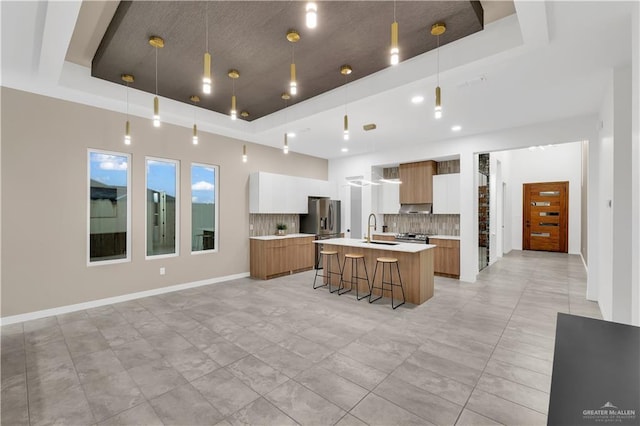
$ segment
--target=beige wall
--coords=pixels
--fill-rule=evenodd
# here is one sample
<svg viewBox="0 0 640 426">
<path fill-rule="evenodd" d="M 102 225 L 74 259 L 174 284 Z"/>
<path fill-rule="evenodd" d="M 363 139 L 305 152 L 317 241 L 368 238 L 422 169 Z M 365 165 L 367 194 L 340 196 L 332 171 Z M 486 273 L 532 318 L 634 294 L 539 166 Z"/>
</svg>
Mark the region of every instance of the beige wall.
<svg viewBox="0 0 640 426">
<path fill-rule="evenodd" d="M 191 145 L 191 129 L 165 124 L 156 130 L 149 119 L 131 117 L 133 143 L 130 147 L 123 144 L 125 115 L 109 111 L 14 90 L 2 87 L 2 155 L 1 160 L 2 246 L 1 317 L 9 316 L 174 285 L 247 272 L 249 268 L 249 248 L 248 179 L 251 172 L 262 171 L 321 179 L 327 179 L 328 168 L 326 160 L 291 153 L 285 157 L 280 150 L 248 143 L 249 163 L 241 163 L 242 141 L 201 132 L 199 146 Z M 132 244 L 131 263 L 87 267 L 87 148 L 132 153 Z M 180 160 L 180 256 L 172 258 L 145 260 L 145 162 L 145 155 Z M 220 165 L 220 191 L 219 252 L 191 255 L 190 210 L 190 162 Z M 166 275 L 159 276 L 159 267 L 166 267 Z"/>
</svg>

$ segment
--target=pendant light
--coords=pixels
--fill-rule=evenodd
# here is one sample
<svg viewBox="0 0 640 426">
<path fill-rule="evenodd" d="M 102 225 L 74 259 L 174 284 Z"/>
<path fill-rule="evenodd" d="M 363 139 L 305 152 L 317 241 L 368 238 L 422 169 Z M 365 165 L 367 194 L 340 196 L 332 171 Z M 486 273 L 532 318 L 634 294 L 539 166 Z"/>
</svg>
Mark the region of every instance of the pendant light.
<svg viewBox="0 0 640 426">
<path fill-rule="evenodd" d="M 134 76 L 129 74 L 121 74 L 121 78 L 126 84 L 126 118 L 124 142 L 125 145 L 130 145 L 131 143 L 130 127 L 129 114 L 129 84 L 134 82 Z"/>
<path fill-rule="evenodd" d="M 157 36 L 152 36 L 149 40 L 149 44 L 154 47 L 155 51 L 155 95 L 153 103 L 154 107 L 153 123 L 154 127 L 159 127 L 160 125 L 159 103 L 158 94 L 158 79 L 157 75 L 158 67 L 157 63 L 158 53 L 158 49 L 163 48 L 164 46 L 164 40 Z"/>
<path fill-rule="evenodd" d="M 237 118 L 236 98 L 235 93 L 235 80 L 239 78 L 240 75 L 238 70 L 232 69 L 228 71 L 228 75 L 232 80 L 232 90 L 231 107 L 230 114 L 231 120 L 236 120 Z"/>
<path fill-rule="evenodd" d="M 197 104 L 200 100 L 200 98 L 196 95 L 192 95 L 190 98 L 194 105 L 194 117 L 193 132 L 192 141 L 193 145 L 197 145 L 198 143 L 198 136 L 196 120 Z"/>
<path fill-rule="evenodd" d="M 348 92 L 347 81 L 348 75 L 352 74 L 352 68 L 348 65 L 342 65 L 340 68 L 340 72 L 345 78 L 345 114 L 343 120 L 343 140 L 348 141 L 350 136 L 349 133 L 348 117 L 347 110 L 347 96 Z"/>
<path fill-rule="evenodd" d="M 285 127 L 286 127 L 288 121 L 287 118 L 287 102 L 290 98 L 290 96 L 288 93 L 284 92 L 285 93 L 282 93 L 281 97 L 284 101 L 285 119 Z M 284 138 L 283 148 L 283 152 L 284 154 L 288 154 L 289 150 L 288 141 L 288 133 L 285 128 Z"/>
<path fill-rule="evenodd" d="M 290 76 L 289 93 L 293 96 L 297 95 L 296 67 L 295 62 L 295 44 L 300 40 L 300 36 L 298 32 L 293 29 L 289 29 L 286 35 L 287 40 L 292 44 L 292 59 L 290 67 Z"/>
<path fill-rule="evenodd" d="M 204 71 L 202 81 L 202 90 L 204 94 L 210 94 L 211 92 L 212 81 L 211 76 L 211 56 L 209 52 L 209 48 L 208 17 L 208 2 L 205 2 L 205 42 L 204 65 Z"/>
<path fill-rule="evenodd" d="M 391 39 L 390 60 L 390 64 L 393 66 L 399 64 L 399 58 L 398 35 L 398 24 L 396 20 L 396 4 L 395 0 L 394 1 L 393 8 L 394 16 L 394 20 L 391 26 Z"/>
<path fill-rule="evenodd" d="M 311 29 L 316 28 L 317 24 L 317 5 L 314 1 L 309 1 L 306 5 L 306 26 Z"/>
<path fill-rule="evenodd" d="M 446 30 L 446 25 L 443 23 L 435 23 L 431 29 L 431 34 L 437 37 L 437 86 L 435 90 L 435 104 L 434 115 L 436 119 L 440 119 L 442 116 L 441 93 L 441 89 L 439 85 L 439 38 Z"/>
<path fill-rule="evenodd" d="M 244 145 L 243 146 L 243 150 L 242 159 L 243 163 L 246 163 L 248 161 L 247 150 L 246 144 Z"/>
</svg>

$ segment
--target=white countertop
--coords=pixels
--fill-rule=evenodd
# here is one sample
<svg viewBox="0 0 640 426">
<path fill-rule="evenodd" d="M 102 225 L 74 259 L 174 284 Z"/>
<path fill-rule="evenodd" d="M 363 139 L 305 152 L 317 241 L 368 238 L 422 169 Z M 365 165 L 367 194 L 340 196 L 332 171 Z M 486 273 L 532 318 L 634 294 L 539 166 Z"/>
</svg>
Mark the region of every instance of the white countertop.
<svg viewBox="0 0 640 426">
<path fill-rule="evenodd" d="M 413 253 L 417 253 L 424 250 L 435 248 L 435 245 L 427 244 L 403 243 L 395 243 L 394 245 L 382 244 L 376 244 L 375 242 L 367 243 L 362 239 L 334 238 L 336 239 L 315 240 L 314 243 L 343 246 L 368 249 Z"/>
<path fill-rule="evenodd" d="M 312 237 L 316 236 L 313 234 L 295 233 L 297 234 L 276 235 L 254 236 L 250 237 L 250 239 L 263 240 L 273 240 L 291 238 Z"/>
</svg>

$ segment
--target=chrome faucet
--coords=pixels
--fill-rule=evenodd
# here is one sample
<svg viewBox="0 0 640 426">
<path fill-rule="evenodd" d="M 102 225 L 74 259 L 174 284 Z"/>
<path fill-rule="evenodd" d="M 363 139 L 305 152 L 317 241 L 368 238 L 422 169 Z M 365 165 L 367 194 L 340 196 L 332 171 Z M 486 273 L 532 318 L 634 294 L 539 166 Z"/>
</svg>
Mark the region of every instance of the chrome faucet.
<svg viewBox="0 0 640 426">
<path fill-rule="evenodd" d="M 373 216 L 373 225 L 374 231 L 375 231 L 377 227 L 376 218 L 375 214 L 371 213 L 368 218 L 368 231 L 366 241 L 367 239 L 367 243 L 370 243 L 371 241 L 371 227 L 372 227 L 371 223 L 371 219 Z"/>
</svg>

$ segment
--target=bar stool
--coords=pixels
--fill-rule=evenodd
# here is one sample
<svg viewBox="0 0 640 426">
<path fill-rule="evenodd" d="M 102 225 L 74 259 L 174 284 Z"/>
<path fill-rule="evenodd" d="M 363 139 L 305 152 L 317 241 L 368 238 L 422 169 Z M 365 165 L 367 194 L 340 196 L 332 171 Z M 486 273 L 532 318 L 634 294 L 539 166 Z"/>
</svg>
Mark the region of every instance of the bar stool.
<svg viewBox="0 0 640 426">
<path fill-rule="evenodd" d="M 392 304 L 392 308 L 395 309 L 405 303 L 405 296 L 399 269 L 397 258 L 379 257 L 377 260 L 371 289 L 376 288 L 381 289 L 381 295 L 375 299 L 371 300 L 372 290 L 371 290 L 369 297 L 369 303 L 376 301 L 383 297 L 384 287 L 385 283 L 390 285 Z M 394 306 L 393 289 L 394 285 L 401 287 L 402 293 L 402 303 Z M 375 287 L 375 280 L 379 263 L 382 264 L 382 274 L 381 287 Z M 393 283 L 392 265 L 395 264 L 400 284 Z M 390 281 L 385 281 L 385 265 L 388 265 L 389 277 Z"/>
<path fill-rule="evenodd" d="M 315 289 L 329 285 L 330 294 L 334 292 L 339 291 L 340 286 L 334 290 L 331 289 L 331 275 L 338 275 L 342 278 L 342 269 L 340 269 L 340 264 L 338 254 L 338 252 L 333 250 L 322 250 L 318 253 L 320 254 L 316 268 L 313 287 Z M 322 260 L 324 256 L 327 256 L 327 263 L 326 274 L 318 274 L 320 264 L 322 264 Z M 340 272 L 336 272 L 331 270 L 331 260 L 334 255 Z M 328 283 L 316 286 L 316 280 L 318 277 L 327 278 L 327 282 Z"/>
<path fill-rule="evenodd" d="M 356 288 L 356 296 L 357 300 L 360 300 L 371 295 L 371 285 L 368 278 L 368 274 L 365 259 L 363 254 L 352 253 L 348 253 L 344 255 L 342 267 L 342 273 L 338 294 L 341 295 L 350 292 L 355 284 Z M 366 281 L 369 289 L 369 293 L 363 296 L 359 296 L 359 280 Z M 351 259 L 351 275 L 349 281 L 344 279 L 344 273 L 347 259 Z M 362 260 L 365 273 L 365 277 L 358 276 L 358 260 Z M 339 291 L 344 289 L 344 282 L 350 282 L 350 289 L 346 291 Z"/>
</svg>

